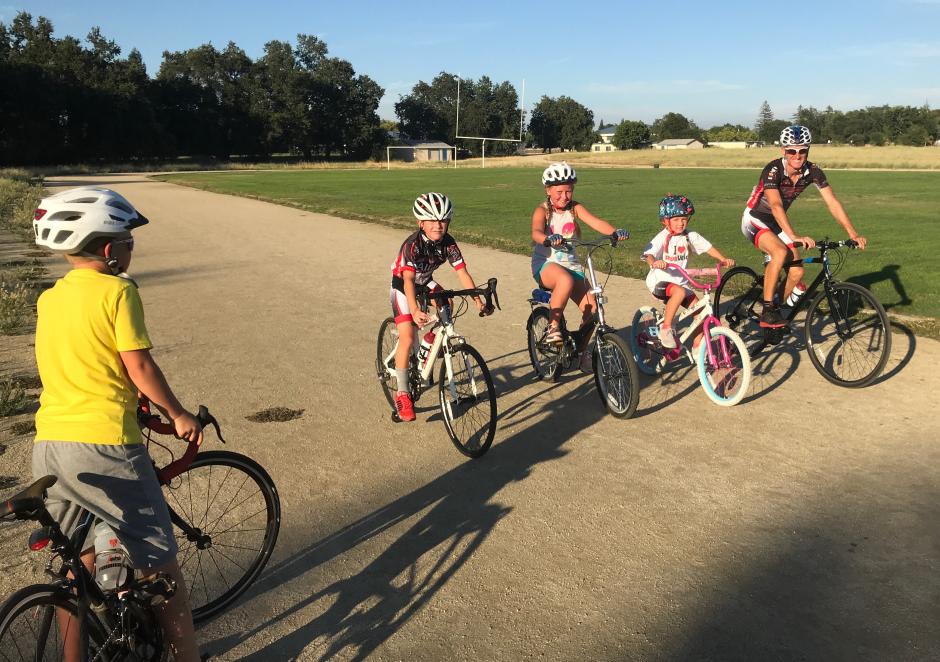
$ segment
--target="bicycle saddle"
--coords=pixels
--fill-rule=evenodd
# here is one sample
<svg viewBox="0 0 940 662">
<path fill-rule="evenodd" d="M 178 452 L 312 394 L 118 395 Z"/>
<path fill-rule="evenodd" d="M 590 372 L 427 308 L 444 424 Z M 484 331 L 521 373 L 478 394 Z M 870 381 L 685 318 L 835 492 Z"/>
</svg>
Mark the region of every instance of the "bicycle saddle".
<svg viewBox="0 0 940 662">
<path fill-rule="evenodd" d="M 33 519 L 39 510 L 44 507 L 45 494 L 46 490 L 57 482 L 57 476 L 49 475 L 41 478 L 19 493 L 0 503 L 0 520 L 12 514 L 15 519 Z"/>
</svg>

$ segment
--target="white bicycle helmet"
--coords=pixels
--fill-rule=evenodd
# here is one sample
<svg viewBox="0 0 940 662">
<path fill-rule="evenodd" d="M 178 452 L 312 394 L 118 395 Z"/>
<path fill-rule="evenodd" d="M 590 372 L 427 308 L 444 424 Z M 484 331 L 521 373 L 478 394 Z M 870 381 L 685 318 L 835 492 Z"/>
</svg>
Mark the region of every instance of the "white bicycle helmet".
<svg viewBox="0 0 940 662">
<path fill-rule="evenodd" d="M 435 220 L 450 220 L 453 213 L 453 205 L 446 195 L 434 192 L 429 192 L 418 196 L 415 201 L 413 207 L 413 212 L 416 219 L 420 221 Z"/>
<path fill-rule="evenodd" d="M 548 186 L 563 184 L 573 184 L 577 182 L 577 177 L 575 169 L 565 162 L 557 162 L 551 164 L 543 171 L 542 180 L 543 185 Z"/>
<path fill-rule="evenodd" d="M 780 135 L 780 146 L 805 145 L 809 146 L 812 142 L 812 137 L 810 131 L 807 127 L 800 125 L 792 125 L 785 128 Z"/>
<path fill-rule="evenodd" d="M 109 189 L 93 186 L 86 186 L 65 191 L 43 199 L 35 211 L 33 224 L 36 244 L 60 253 L 73 254 L 80 253 L 88 242 L 97 237 L 121 236 L 149 222 L 121 195 Z"/>
</svg>

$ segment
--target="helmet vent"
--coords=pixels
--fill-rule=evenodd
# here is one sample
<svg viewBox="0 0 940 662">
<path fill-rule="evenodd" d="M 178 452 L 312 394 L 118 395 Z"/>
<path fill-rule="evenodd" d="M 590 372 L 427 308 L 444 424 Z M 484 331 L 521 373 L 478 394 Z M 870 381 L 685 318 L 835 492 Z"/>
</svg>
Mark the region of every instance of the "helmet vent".
<svg viewBox="0 0 940 662">
<path fill-rule="evenodd" d="M 94 203 L 99 199 L 96 197 L 84 197 L 82 198 L 75 199 L 68 201 L 71 203 L 83 203 L 87 204 Z"/>
<path fill-rule="evenodd" d="M 110 206 L 114 207 L 128 214 L 134 214 L 135 212 L 127 205 L 120 201 L 116 200 L 111 200 L 106 203 Z"/>
<path fill-rule="evenodd" d="M 66 241 L 73 233 L 70 229 L 65 231 L 61 231 L 56 235 L 55 239 L 55 243 L 62 243 Z"/>
</svg>

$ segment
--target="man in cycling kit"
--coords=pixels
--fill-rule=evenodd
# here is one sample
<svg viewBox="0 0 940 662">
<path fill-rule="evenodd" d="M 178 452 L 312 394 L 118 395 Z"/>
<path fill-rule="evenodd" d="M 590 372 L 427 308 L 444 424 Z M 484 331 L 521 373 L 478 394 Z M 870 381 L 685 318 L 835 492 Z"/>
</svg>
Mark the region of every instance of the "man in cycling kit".
<svg viewBox="0 0 940 662">
<path fill-rule="evenodd" d="M 752 191 L 742 217 L 741 231 L 754 246 L 766 254 L 763 300 L 764 304 L 759 324 L 766 328 L 780 328 L 785 324 L 773 299 L 780 272 L 788 257 L 799 258 L 794 242 L 800 242 L 810 249 L 816 244 L 811 237 L 798 235 L 789 221 L 787 210 L 796 198 L 811 184 L 817 187 L 831 215 L 845 230 L 850 238 L 858 242 L 859 248 L 865 249 L 868 240 L 858 234 L 841 204 L 835 195 L 822 169 L 807 160 L 812 139 L 808 127 L 793 125 L 784 129 L 780 137 L 782 157 L 771 162 L 763 169 L 759 181 Z M 804 271 L 801 265 L 795 265 L 789 269 L 783 300 L 788 300 L 794 291 L 799 295 L 806 289 L 801 282 Z"/>
</svg>

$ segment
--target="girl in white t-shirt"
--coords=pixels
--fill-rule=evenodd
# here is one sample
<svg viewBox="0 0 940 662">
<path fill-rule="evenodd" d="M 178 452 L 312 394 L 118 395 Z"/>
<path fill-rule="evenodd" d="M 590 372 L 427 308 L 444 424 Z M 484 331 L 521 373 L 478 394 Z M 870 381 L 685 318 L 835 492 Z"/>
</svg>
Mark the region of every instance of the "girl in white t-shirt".
<svg viewBox="0 0 940 662">
<path fill-rule="evenodd" d="M 646 280 L 647 286 L 654 297 L 665 302 L 665 309 L 659 335 L 663 348 L 675 348 L 677 344 L 671 328 L 674 317 L 680 306 L 690 307 L 698 301 L 694 291 L 687 287 L 687 279 L 677 271 L 668 269 L 668 265 L 677 265 L 685 269 L 692 249 L 697 254 L 705 253 L 721 262 L 723 266 L 734 266 L 734 260 L 726 258 L 706 239 L 697 232 L 687 230 L 689 219 L 695 212 L 693 204 L 687 197 L 669 194 L 660 203 L 659 216 L 664 228 L 649 243 L 643 253 L 643 258 L 650 267 Z M 697 346 L 700 337 L 696 337 L 693 343 Z"/>
</svg>

